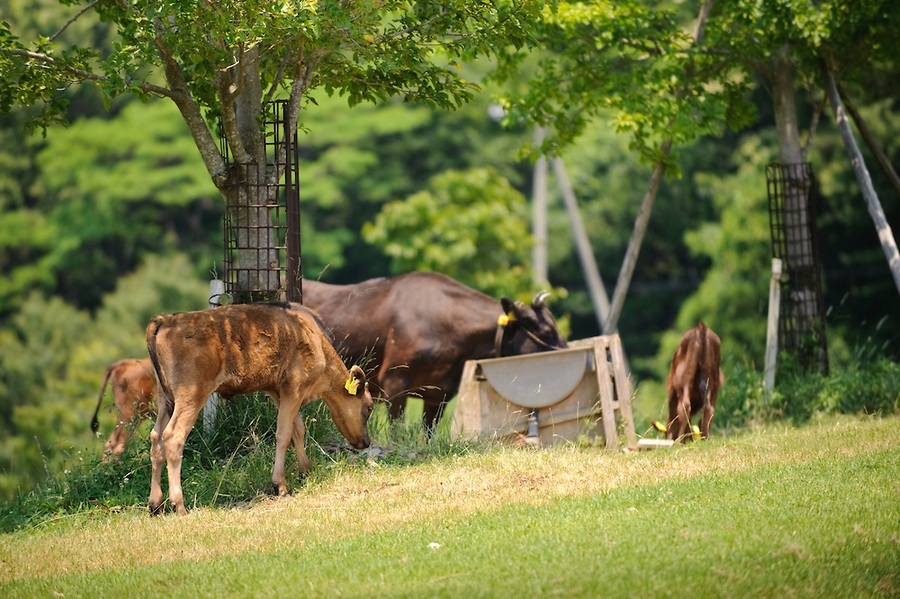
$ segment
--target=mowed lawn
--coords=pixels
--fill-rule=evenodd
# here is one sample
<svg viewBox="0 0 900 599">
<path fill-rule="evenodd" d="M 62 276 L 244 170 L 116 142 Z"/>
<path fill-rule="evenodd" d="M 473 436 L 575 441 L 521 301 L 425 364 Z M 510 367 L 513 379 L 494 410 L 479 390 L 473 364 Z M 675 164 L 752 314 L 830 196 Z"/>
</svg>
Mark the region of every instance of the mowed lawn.
<svg viewBox="0 0 900 599">
<path fill-rule="evenodd" d="M 187 517 L 149 517 L 142 506 L 94 509 L 0 537 L 0 597 L 676 597 L 693 598 L 720 597 L 900 597 L 900 417 L 830 417 L 796 428 L 781 425 L 680 447 L 635 453 L 614 453 L 595 448 L 559 447 L 541 450 L 503 447 L 406 466 L 343 463 L 319 473 L 290 497 L 265 499 L 244 507 L 228 509 L 194 508 Z"/>
</svg>

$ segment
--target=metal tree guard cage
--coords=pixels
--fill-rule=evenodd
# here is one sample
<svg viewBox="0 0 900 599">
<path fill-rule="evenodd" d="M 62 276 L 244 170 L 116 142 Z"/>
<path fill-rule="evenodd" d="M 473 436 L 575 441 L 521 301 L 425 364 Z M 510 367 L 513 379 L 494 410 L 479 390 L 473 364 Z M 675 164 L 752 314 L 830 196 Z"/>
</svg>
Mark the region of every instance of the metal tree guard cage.
<svg viewBox="0 0 900 599">
<path fill-rule="evenodd" d="M 801 366 L 807 369 L 814 365 L 825 375 L 829 371 L 824 317 L 825 313 L 821 274 L 822 269 L 817 234 L 815 200 L 817 196 L 813 172 L 810 163 L 771 164 L 766 167 L 772 246 L 772 256 L 783 261 L 781 308 L 778 326 L 778 347 L 796 356 Z"/>
<path fill-rule="evenodd" d="M 249 303 L 261 301 L 287 301 L 300 302 L 302 298 L 302 268 L 300 234 L 299 177 L 299 153 L 296 132 L 287 131 L 286 101 L 275 101 L 270 103 L 269 115 L 264 123 L 266 163 L 264 173 L 259 172 L 260 166 L 254 163 L 232 163 L 224 135 L 220 136 L 221 149 L 230 168 L 239 168 L 244 175 L 241 187 L 246 186 L 248 202 L 226 208 L 224 222 L 224 257 L 223 262 L 225 291 L 235 303 Z M 283 171 L 281 179 L 273 184 L 270 176 L 279 169 Z M 281 145 L 287 146 L 283 161 L 277 162 Z"/>
</svg>

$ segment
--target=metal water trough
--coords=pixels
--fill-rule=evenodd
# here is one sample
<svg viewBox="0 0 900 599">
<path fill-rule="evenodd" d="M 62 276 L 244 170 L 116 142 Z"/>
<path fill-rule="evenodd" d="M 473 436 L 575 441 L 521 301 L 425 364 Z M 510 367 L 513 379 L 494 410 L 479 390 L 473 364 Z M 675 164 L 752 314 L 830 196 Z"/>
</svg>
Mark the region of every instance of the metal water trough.
<svg viewBox="0 0 900 599">
<path fill-rule="evenodd" d="M 602 437 L 607 448 L 619 448 L 617 413 L 621 418 L 628 447 L 636 445 L 631 403 L 633 389 L 624 364 L 624 354 L 618 334 L 570 342 L 569 349 L 511 357 L 469 361 L 465 364 L 451 430 L 454 436 L 476 437 L 523 438 L 528 442 L 545 445 L 584 438 L 591 440 Z"/>
</svg>

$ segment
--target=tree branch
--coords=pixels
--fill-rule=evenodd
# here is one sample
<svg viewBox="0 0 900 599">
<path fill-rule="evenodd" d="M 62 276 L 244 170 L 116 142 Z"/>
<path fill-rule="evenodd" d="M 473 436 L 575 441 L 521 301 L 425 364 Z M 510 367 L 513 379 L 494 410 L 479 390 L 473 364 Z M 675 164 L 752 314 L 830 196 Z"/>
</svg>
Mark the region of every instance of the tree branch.
<svg viewBox="0 0 900 599">
<path fill-rule="evenodd" d="M 102 82 L 109 81 L 106 76 L 97 74 L 91 71 L 75 67 L 59 61 L 48 55 L 27 50 L 21 49 L 9 49 L 4 51 L 11 55 L 24 57 L 33 60 L 41 62 L 52 67 L 61 73 L 66 73 L 74 76 L 74 79 L 81 81 Z M 172 97 L 173 93 L 170 89 L 144 82 L 132 86 L 151 94 L 167 97 Z"/>
<path fill-rule="evenodd" d="M 171 88 L 166 95 L 174 102 L 186 124 L 210 176 L 217 188 L 221 189 L 225 182 L 226 172 L 225 161 L 203 117 L 199 106 L 192 95 L 182 70 L 172 53 L 163 42 L 162 38 L 163 24 L 157 21 L 155 27 L 157 33 L 153 41 L 162 60 L 166 79 Z"/>
<path fill-rule="evenodd" d="M 86 12 L 92 9 L 96 6 L 100 0 L 93 0 L 92 2 L 84 7 L 79 11 L 71 18 L 54 34 L 48 38 L 52 41 L 56 39 L 60 35 L 73 23 L 79 18 Z"/>
</svg>

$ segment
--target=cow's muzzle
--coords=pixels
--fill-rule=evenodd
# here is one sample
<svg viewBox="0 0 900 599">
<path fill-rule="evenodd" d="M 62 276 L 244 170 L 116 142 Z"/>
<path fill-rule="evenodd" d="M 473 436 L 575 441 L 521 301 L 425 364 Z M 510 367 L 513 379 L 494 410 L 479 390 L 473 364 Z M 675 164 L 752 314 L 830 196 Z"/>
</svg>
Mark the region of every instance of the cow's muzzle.
<svg viewBox="0 0 900 599">
<path fill-rule="evenodd" d="M 368 448 L 370 445 L 370 439 L 368 435 L 360 438 L 356 440 L 350 442 L 353 447 L 358 450 L 362 450 Z"/>
</svg>

